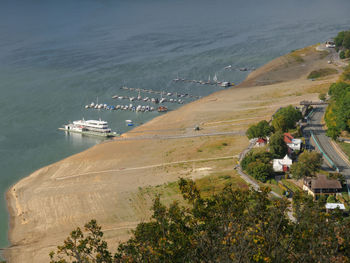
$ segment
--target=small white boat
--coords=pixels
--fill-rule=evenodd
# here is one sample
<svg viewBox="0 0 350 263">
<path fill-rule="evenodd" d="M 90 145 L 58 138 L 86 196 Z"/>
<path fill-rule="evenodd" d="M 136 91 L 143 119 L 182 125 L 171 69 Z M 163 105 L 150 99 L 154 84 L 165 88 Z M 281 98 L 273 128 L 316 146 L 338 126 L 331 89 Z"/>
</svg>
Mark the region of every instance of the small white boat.
<svg viewBox="0 0 350 263">
<path fill-rule="evenodd" d="M 132 120 L 125 120 L 126 123 L 132 123 Z"/>
</svg>

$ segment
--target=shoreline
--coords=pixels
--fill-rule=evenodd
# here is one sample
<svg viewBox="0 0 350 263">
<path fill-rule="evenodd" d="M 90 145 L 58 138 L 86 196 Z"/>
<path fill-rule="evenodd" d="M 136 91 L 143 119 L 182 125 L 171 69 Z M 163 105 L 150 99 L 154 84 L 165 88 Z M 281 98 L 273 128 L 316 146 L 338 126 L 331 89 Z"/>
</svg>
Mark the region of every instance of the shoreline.
<svg viewBox="0 0 350 263">
<path fill-rule="evenodd" d="M 69 232 L 62 234 L 61 227 L 73 229 L 86 217 L 99 216 L 103 224 L 107 228 L 117 229 L 121 225 L 136 221 L 132 219 L 146 218 L 148 208 L 140 205 L 132 198 L 137 188 L 149 184 L 153 185 L 171 181 L 177 176 L 173 175 L 164 175 L 162 171 L 155 173 L 151 171 L 141 175 L 124 170 L 133 167 L 137 164 L 150 165 L 157 161 L 165 161 L 169 157 L 162 154 L 172 146 L 171 142 L 165 142 L 159 138 L 156 145 L 148 138 L 132 141 L 123 141 L 116 138 L 107 142 L 100 143 L 86 150 L 63 159 L 55 163 L 43 167 L 12 185 L 6 192 L 6 199 L 9 215 L 9 227 L 8 238 L 11 245 L 4 252 L 5 257 L 16 262 L 21 262 L 28 253 L 40 255 L 38 262 L 42 262 L 47 249 L 44 244 L 47 240 L 51 245 L 67 236 Z M 289 90 L 294 85 L 299 84 L 301 90 L 311 89 L 315 83 L 302 79 L 308 69 L 326 65 L 327 58 L 319 58 L 318 53 L 310 51 L 308 46 L 303 57 L 305 61 L 304 66 L 295 61 L 287 54 L 271 61 L 249 74 L 245 80 L 236 86 L 223 90 L 218 91 L 151 120 L 121 135 L 120 138 L 135 138 L 149 133 L 154 136 L 177 136 L 192 135 L 194 125 L 200 123 L 204 128 L 204 132 L 212 132 L 217 130 L 224 133 L 227 128 L 237 131 L 236 126 L 228 127 L 222 125 L 218 128 L 209 123 L 237 120 L 239 116 L 245 115 L 249 116 L 258 112 L 263 111 L 262 116 L 271 112 L 279 105 L 284 105 L 290 101 L 289 96 L 283 97 L 269 98 L 270 89 L 276 97 L 278 89 L 277 85 L 287 83 L 283 90 Z M 117 212 L 126 206 L 120 202 L 129 202 L 130 198 L 137 208 L 122 215 L 108 211 L 109 205 L 117 205 Z M 121 172 L 117 175 L 111 172 L 102 177 L 100 167 L 111 168 Z M 67 177 L 81 170 L 87 173 L 96 173 L 96 176 L 79 176 L 72 178 Z M 315 98 L 316 91 L 299 96 L 295 94 L 292 100 L 297 101 L 302 97 Z M 174 144 L 187 146 L 189 139 L 174 138 Z M 51 215 L 48 211 L 50 207 L 55 208 L 55 205 L 62 206 L 51 212 L 57 215 Z M 322 85 L 331 81 L 332 77 L 315 84 Z M 119 230 L 108 237 L 115 241 Z M 84 184 L 92 193 L 79 189 Z M 156 151 L 153 157 L 147 154 L 152 148 Z M 179 151 L 179 157 L 183 156 L 180 151 L 187 151 L 175 148 L 174 152 Z M 74 214 L 65 213 L 71 209 L 77 209 Z M 92 204 L 94 209 L 89 210 L 84 206 Z M 245 142 L 246 138 L 240 138 L 237 134 L 237 140 Z M 238 121 L 238 128 L 247 126 Z M 66 180 L 56 180 L 65 174 Z M 200 153 L 192 153 L 188 158 L 196 156 Z M 195 145 L 200 139 L 193 139 Z M 107 199 L 114 199 L 106 205 Z M 54 233 L 62 235 L 57 238 Z M 115 189 L 109 186 L 114 183 Z M 11 252 L 18 248 L 19 252 Z M 49 236 L 46 231 L 52 231 Z M 102 189 L 95 189 L 96 185 Z M 118 188 L 121 192 L 116 194 Z"/>
</svg>

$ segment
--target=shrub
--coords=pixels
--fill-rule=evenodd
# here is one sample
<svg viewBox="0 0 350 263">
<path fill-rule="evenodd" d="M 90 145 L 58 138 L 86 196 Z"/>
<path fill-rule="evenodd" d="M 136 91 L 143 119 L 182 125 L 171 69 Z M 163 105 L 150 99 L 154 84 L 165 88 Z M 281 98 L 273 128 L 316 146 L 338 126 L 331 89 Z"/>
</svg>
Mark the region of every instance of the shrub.
<svg viewBox="0 0 350 263">
<path fill-rule="evenodd" d="M 340 59 L 345 59 L 346 57 L 345 58 L 345 53 L 342 49 L 342 51 L 340 51 L 339 55 Z"/>
</svg>

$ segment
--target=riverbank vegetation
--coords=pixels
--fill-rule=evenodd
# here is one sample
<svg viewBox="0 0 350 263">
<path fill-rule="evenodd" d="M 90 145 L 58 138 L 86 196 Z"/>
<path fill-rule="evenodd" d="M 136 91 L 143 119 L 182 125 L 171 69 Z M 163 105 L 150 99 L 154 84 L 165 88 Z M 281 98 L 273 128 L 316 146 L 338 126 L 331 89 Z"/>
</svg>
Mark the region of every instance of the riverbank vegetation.
<svg viewBox="0 0 350 263">
<path fill-rule="evenodd" d="M 338 51 L 340 51 L 339 55 L 341 59 L 350 58 L 350 30 L 348 31 L 342 31 L 338 33 L 334 40 L 337 50 Z"/>
<path fill-rule="evenodd" d="M 331 96 L 329 102 L 325 115 L 325 121 L 327 125 L 327 135 L 334 139 L 338 137 L 342 131 L 350 132 L 350 83 L 341 81 L 335 83 L 330 86 L 328 94 Z"/>
<path fill-rule="evenodd" d="M 315 79 L 331 75 L 336 74 L 339 72 L 335 69 L 333 68 L 324 68 L 322 69 L 315 70 L 310 73 L 307 78 L 310 79 Z"/>
<path fill-rule="evenodd" d="M 103 239 L 103 233 L 101 228 L 94 219 L 85 225 L 86 233 L 77 227 L 56 251 L 50 253 L 51 263 L 82 262 L 108 262 L 112 263 L 127 262 L 258 262 L 291 262 L 348 262 L 350 258 L 350 221 L 343 218 L 337 210 L 328 212 L 323 209 L 324 202 L 314 202 L 310 197 L 298 192 L 294 196 L 293 202 L 294 220 L 290 220 L 287 215 L 290 205 L 288 199 L 270 199 L 268 195 L 270 189 L 266 188 L 259 192 L 252 190 L 237 190 L 227 187 L 219 193 L 206 198 L 202 197 L 194 182 L 180 179 L 179 186 L 183 197 L 187 203 L 186 207 L 180 205 L 176 201 L 167 207 L 162 204 L 159 196 L 154 200 L 152 218 L 150 222 L 140 223 L 132 233 L 132 237 L 127 241 L 119 245 L 116 253 L 112 253 Z"/>
</svg>

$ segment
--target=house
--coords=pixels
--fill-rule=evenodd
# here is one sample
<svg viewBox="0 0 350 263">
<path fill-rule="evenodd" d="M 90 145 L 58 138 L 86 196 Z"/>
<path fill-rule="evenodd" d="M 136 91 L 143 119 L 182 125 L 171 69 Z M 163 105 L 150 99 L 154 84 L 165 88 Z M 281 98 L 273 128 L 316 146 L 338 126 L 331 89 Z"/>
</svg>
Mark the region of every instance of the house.
<svg viewBox="0 0 350 263">
<path fill-rule="evenodd" d="M 326 175 L 318 175 L 318 176 L 314 178 L 308 177 L 304 178 L 303 185 L 303 190 L 307 191 L 308 193 L 317 199 L 319 195 L 334 195 L 337 193 L 341 192 L 342 188 L 341 184 L 338 180 L 330 179 L 327 178 Z"/>
<path fill-rule="evenodd" d="M 285 172 L 289 171 L 290 168 L 293 162 L 291 158 L 287 155 L 282 159 L 274 159 L 273 162 L 273 170 L 276 172 Z"/>
<path fill-rule="evenodd" d="M 284 140 L 287 145 L 290 149 L 294 151 L 298 150 L 298 152 L 301 148 L 302 140 L 300 139 L 296 139 L 289 133 L 284 133 Z"/>
<path fill-rule="evenodd" d="M 267 140 L 263 138 L 258 138 L 256 142 L 255 147 L 262 147 L 266 145 L 267 144 Z"/>
</svg>

